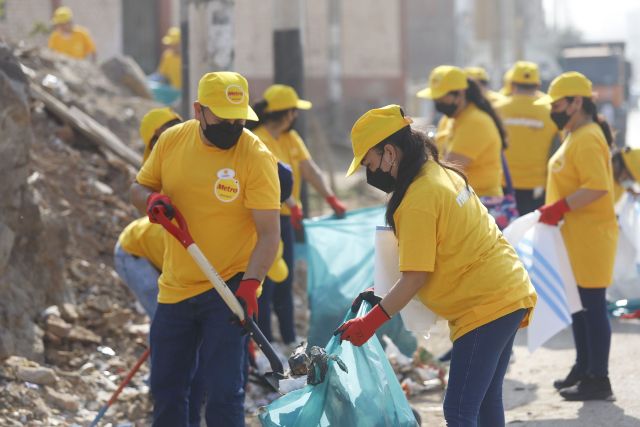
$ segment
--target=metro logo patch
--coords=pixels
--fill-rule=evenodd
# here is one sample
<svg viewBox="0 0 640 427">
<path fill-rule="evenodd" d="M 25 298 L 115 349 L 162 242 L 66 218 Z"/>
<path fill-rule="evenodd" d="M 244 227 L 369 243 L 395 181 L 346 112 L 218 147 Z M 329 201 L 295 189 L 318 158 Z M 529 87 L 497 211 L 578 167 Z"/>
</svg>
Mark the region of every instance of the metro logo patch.
<svg viewBox="0 0 640 427">
<path fill-rule="evenodd" d="M 240 195 L 240 183 L 235 177 L 235 171 L 232 169 L 226 168 L 218 171 L 217 174 L 218 179 L 214 185 L 214 194 L 218 200 L 226 203 L 234 201 Z"/>
<path fill-rule="evenodd" d="M 240 104 L 244 101 L 245 97 L 245 93 L 242 87 L 235 85 L 229 85 L 226 89 L 225 94 L 228 101 L 234 104 Z"/>
</svg>

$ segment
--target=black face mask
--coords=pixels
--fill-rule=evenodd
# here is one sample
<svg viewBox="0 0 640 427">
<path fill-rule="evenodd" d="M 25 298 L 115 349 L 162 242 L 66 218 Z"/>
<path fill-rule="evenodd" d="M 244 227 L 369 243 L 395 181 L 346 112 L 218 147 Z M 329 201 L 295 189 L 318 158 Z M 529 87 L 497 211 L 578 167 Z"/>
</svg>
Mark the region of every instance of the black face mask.
<svg viewBox="0 0 640 427">
<path fill-rule="evenodd" d="M 376 170 L 372 172 L 367 166 L 366 171 L 366 180 L 368 184 L 386 193 L 394 192 L 396 185 L 396 180 L 389 172 L 385 172 L 381 170 L 382 157 L 379 166 Z"/>
<path fill-rule="evenodd" d="M 458 107 L 455 104 L 451 103 L 450 104 L 442 102 L 435 102 L 435 110 L 449 117 L 452 117 Z"/>
<path fill-rule="evenodd" d="M 564 129 L 564 128 L 570 119 L 572 117 L 566 112 L 566 108 L 564 111 L 560 112 L 551 112 L 550 115 L 551 118 L 558 128 L 560 130 Z"/>
<path fill-rule="evenodd" d="M 208 141 L 217 147 L 224 150 L 232 148 L 238 141 L 244 129 L 244 124 L 238 123 L 220 122 L 222 123 L 211 125 L 213 124 L 206 124 L 206 128 L 202 128 L 204 135 Z"/>
</svg>

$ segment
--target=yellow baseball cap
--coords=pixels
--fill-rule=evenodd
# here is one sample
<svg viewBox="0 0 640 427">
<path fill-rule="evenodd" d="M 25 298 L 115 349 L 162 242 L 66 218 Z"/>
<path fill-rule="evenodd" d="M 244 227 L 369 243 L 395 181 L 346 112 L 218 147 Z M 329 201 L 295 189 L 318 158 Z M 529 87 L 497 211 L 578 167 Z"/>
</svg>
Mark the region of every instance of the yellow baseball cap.
<svg viewBox="0 0 640 427">
<path fill-rule="evenodd" d="M 526 61 L 517 61 L 511 69 L 512 73 L 510 81 L 517 84 L 527 84 L 532 85 L 541 83 L 540 78 L 538 65 L 532 62 Z"/>
<path fill-rule="evenodd" d="M 500 90 L 499 93 L 505 96 L 509 96 L 512 94 L 512 90 L 511 86 L 513 73 L 514 73 L 514 69 L 510 68 L 504 73 L 503 78 L 503 86 Z"/>
<path fill-rule="evenodd" d="M 181 37 L 180 29 L 177 27 L 170 27 L 167 32 L 166 34 L 162 39 L 162 43 L 165 45 L 175 45 L 180 43 Z"/>
<path fill-rule="evenodd" d="M 275 261 L 267 272 L 267 276 L 274 282 L 278 283 L 283 282 L 287 278 L 289 274 L 289 270 L 287 265 L 283 258 L 283 243 L 280 239 Z"/>
<path fill-rule="evenodd" d="M 370 149 L 397 131 L 409 125 L 413 122 L 411 118 L 403 116 L 400 105 L 392 105 L 370 110 L 360 117 L 355 123 L 351 131 L 351 138 L 354 157 L 346 175 L 347 177 L 353 174 L 361 165 L 362 160 Z"/>
<path fill-rule="evenodd" d="M 163 108 L 156 108 L 151 110 L 144 115 L 141 121 L 139 131 L 144 144 L 145 144 L 145 149 L 143 155 L 143 162 L 146 161 L 151 151 L 150 142 L 156 131 L 158 129 L 167 123 L 173 120 L 183 120 L 180 116 L 169 107 L 165 107 Z"/>
<path fill-rule="evenodd" d="M 439 66 L 432 70 L 429 79 L 429 86 L 425 89 L 418 91 L 416 95 L 420 98 L 431 99 L 437 99 L 452 91 L 465 89 L 468 87 L 467 76 L 461 68 L 453 66 L 443 65 L 444 66 Z"/>
<path fill-rule="evenodd" d="M 541 105 L 550 104 L 562 98 L 577 96 L 590 98 L 593 96 L 592 87 L 592 82 L 582 74 L 578 72 L 573 71 L 569 72 L 565 72 L 554 79 L 549 86 L 548 94 L 543 96 L 534 102 L 535 105 Z"/>
<path fill-rule="evenodd" d="M 56 8 L 52 17 L 52 23 L 55 25 L 68 23 L 72 20 L 73 16 L 72 10 L 69 7 L 63 6 Z"/>
<path fill-rule="evenodd" d="M 241 74 L 234 72 L 213 72 L 205 74 L 200 80 L 198 87 L 198 102 L 202 105 L 207 107 L 217 116 L 223 119 L 243 119 L 255 121 L 259 120 L 256 114 L 249 105 L 249 94 L 247 81 Z"/>
<path fill-rule="evenodd" d="M 473 67 L 465 67 L 464 71 L 467 77 L 477 81 L 490 81 L 489 76 L 486 70 L 482 67 L 475 66 Z"/>
<path fill-rule="evenodd" d="M 640 149 L 632 149 L 626 146 L 622 153 L 622 158 L 625 165 L 635 181 L 640 183 Z"/>
<path fill-rule="evenodd" d="M 267 107 L 265 108 L 265 112 L 270 112 L 286 110 L 295 108 L 300 109 L 307 110 L 311 108 L 312 104 L 310 101 L 299 99 L 298 95 L 294 88 L 290 86 L 279 84 L 272 85 L 264 92 L 263 97 L 267 103 Z"/>
</svg>

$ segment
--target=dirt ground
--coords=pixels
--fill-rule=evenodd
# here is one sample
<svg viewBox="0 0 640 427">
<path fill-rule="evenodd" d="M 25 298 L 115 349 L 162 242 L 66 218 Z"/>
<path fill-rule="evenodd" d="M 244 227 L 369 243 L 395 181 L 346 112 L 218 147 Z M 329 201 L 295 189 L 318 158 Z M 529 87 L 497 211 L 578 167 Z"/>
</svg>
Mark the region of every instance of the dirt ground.
<svg viewBox="0 0 640 427">
<path fill-rule="evenodd" d="M 638 387 L 640 376 L 640 364 L 637 357 L 640 352 L 640 320 L 612 320 L 613 335 L 610 362 L 610 377 L 616 398 L 616 402 L 565 402 L 552 387 L 553 380 L 566 376 L 572 364 L 575 354 L 570 328 L 557 335 L 543 347 L 530 354 L 526 346 L 526 336 L 523 332 L 518 335 L 514 348 L 514 359 L 511 364 L 504 383 L 504 394 L 507 424 L 511 426 L 524 427 L 553 427 L 557 426 L 578 427 L 640 427 L 640 393 Z M 421 413 L 423 426 L 445 426 L 442 411 L 443 393 L 423 394 L 411 400 L 411 405 Z M 446 326 L 442 325 L 435 330 L 426 342 L 427 348 L 437 354 L 447 349 L 448 343 Z"/>
</svg>

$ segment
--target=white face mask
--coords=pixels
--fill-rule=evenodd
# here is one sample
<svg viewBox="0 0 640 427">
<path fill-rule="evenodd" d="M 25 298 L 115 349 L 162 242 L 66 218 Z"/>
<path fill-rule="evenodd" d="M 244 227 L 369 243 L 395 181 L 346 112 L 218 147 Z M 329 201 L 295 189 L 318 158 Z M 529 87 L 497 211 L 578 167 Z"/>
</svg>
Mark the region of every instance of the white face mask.
<svg viewBox="0 0 640 427">
<path fill-rule="evenodd" d="M 626 190 L 632 189 L 635 183 L 635 181 L 631 179 L 625 179 L 620 182 L 620 185 Z"/>
</svg>

